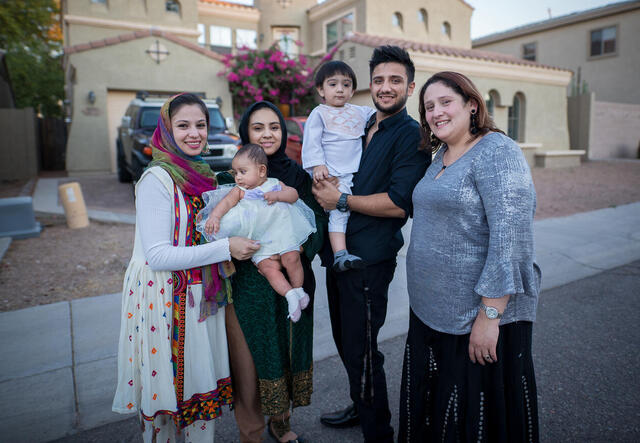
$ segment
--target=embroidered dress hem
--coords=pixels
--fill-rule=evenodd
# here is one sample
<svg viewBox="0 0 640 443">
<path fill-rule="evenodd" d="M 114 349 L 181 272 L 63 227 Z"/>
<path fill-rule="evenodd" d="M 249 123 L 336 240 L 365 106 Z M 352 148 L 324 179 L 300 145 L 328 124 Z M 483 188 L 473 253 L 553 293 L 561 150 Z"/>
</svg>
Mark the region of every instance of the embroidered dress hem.
<svg viewBox="0 0 640 443">
<path fill-rule="evenodd" d="M 140 414 L 143 419 L 147 421 L 152 421 L 160 415 L 166 415 L 171 416 L 179 429 L 185 428 L 196 421 L 201 420 L 207 421 L 212 420 L 218 417 L 222 414 L 222 406 L 233 404 L 231 382 L 231 378 L 228 377 L 217 381 L 218 388 L 206 393 L 198 393 L 193 395 L 190 399 L 178 403 L 178 411 L 173 411 L 167 410 L 157 411 L 152 415 L 146 415 L 141 409 Z"/>
</svg>

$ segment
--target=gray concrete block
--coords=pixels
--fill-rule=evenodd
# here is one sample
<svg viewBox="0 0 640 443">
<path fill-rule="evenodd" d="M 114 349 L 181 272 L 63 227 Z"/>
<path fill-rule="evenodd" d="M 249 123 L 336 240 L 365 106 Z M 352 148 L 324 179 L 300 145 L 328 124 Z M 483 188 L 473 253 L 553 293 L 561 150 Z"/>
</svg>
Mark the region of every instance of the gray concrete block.
<svg viewBox="0 0 640 443">
<path fill-rule="evenodd" d="M 40 223 L 36 221 L 33 206 L 32 198 L 27 196 L 4 198 L 0 199 L 0 236 L 7 236 L 16 239 L 21 239 L 39 236 L 42 229 Z"/>
<path fill-rule="evenodd" d="M 78 396 L 78 428 L 82 430 L 90 429 L 105 424 L 120 421 L 136 414 L 125 415 L 112 412 L 111 408 L 116 388 L 117 378 L 117 358 L 112 357 L 105 359 L 77 365 L 75 370 L 76 384 Z"/>
<path fill-rule="evenodd" d="M 71 366 L 72 359 L 71 352 L 70 317 L 68 301 L 39 306 L 19 310 L 0 313 L 0 348 L 4 357 L 0 360 L 0 383 L 18 377 L 23 377 Z"/>
<path fill-rule="evenodd" d="M 72 301 L 74 341 L 75 365 L 88 362 L 116 356 L 117 352 L 120 327 L 121 299 L 121 293 L 117 293 L 100 296 L 77 299 Z"/>
<path fill-rule="evenodd" d="M 33 196 L 33 207 L 36 212 L 41 212 L 57 214 L 64 214 L 64 210 L 59 201 L 58 192 L 58 178 L 39 178 Z"/>
<path fill-rule="evenodd" d="M 0 383 L 0 418 L 1 440 L 7 442 L 42 442 L 56 439 L 71 433 L 75 422 L 75 404 L 71 368 L 65 368 L 27 377 L 23 377 Z"/>
</svg>

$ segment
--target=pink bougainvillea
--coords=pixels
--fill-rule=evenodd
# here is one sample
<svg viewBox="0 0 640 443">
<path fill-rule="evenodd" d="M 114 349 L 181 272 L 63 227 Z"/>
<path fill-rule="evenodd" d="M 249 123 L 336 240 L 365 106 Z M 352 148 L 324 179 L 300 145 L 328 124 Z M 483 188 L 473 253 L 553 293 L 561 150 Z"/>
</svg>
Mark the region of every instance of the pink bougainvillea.
<svg viewBox="0 0 640 443">
<path fill-rule="evenodd" d="M 237 54 L 233 55 L 228 54 L 223 57 L 224 69 L 217 75 L 226 76 L 233 99 L 235 114 L 240 115 L 253 101 L 267 100 L 277 104 L 291 104 L 294 115 L 307 115 L 315 105 L 313 77 L 316 71 L 312 67 L 313 63 L 304 55 L 293 57 L 283 53 L 276 44 L 264 50 L 240 48 Z M 331 60 L 336 51 L 332 50 L 320 60 L 314 59 L 316 63 Z M 301 48 L 303 44 L 297 40 L 296 45 Z"/>
</svg>

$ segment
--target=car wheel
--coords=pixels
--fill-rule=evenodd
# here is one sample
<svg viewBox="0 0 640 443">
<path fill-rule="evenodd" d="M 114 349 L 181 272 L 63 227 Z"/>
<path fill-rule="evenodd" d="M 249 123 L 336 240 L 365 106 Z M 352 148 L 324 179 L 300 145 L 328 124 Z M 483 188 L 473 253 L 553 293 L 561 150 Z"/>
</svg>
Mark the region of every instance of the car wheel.
<svg viewBox="0 0 640 443">
<path fill-rule="evenodd" d="M 130 173 L 126 167 L 126 161 L 122 146 L 120 142 L 117 142 L 117 170 L 118 178 L 119 182 L 123 183 L 127 183 L 132 181 L 132 177 Z"/>
</svg>

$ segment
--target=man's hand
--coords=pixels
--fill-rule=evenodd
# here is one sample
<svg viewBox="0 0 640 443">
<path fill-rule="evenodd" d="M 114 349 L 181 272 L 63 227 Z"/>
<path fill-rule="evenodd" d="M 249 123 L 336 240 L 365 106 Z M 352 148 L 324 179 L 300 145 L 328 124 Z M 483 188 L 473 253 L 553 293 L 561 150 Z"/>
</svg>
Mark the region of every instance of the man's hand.
<svg viewBox="0 0 640 443">
<path fill-rule="evenodd" d="M 338 190 L 337 186 L 330 181 L 326 180 L 314 183 L 312 190 L 313 194 L 320 205 L 326 210 L 331 210 L 336 209 L 336 205 L 342 193 Z"/>
<path fill-rule="evenodd" d="M 314 183 L 318 183 L 318 182 L 326 179 L 329 177 L 329 173 L 328 168 L 324 165 L 319 165 L 314 167 L 313 168 L 313 174 Z"/>
</svg>

